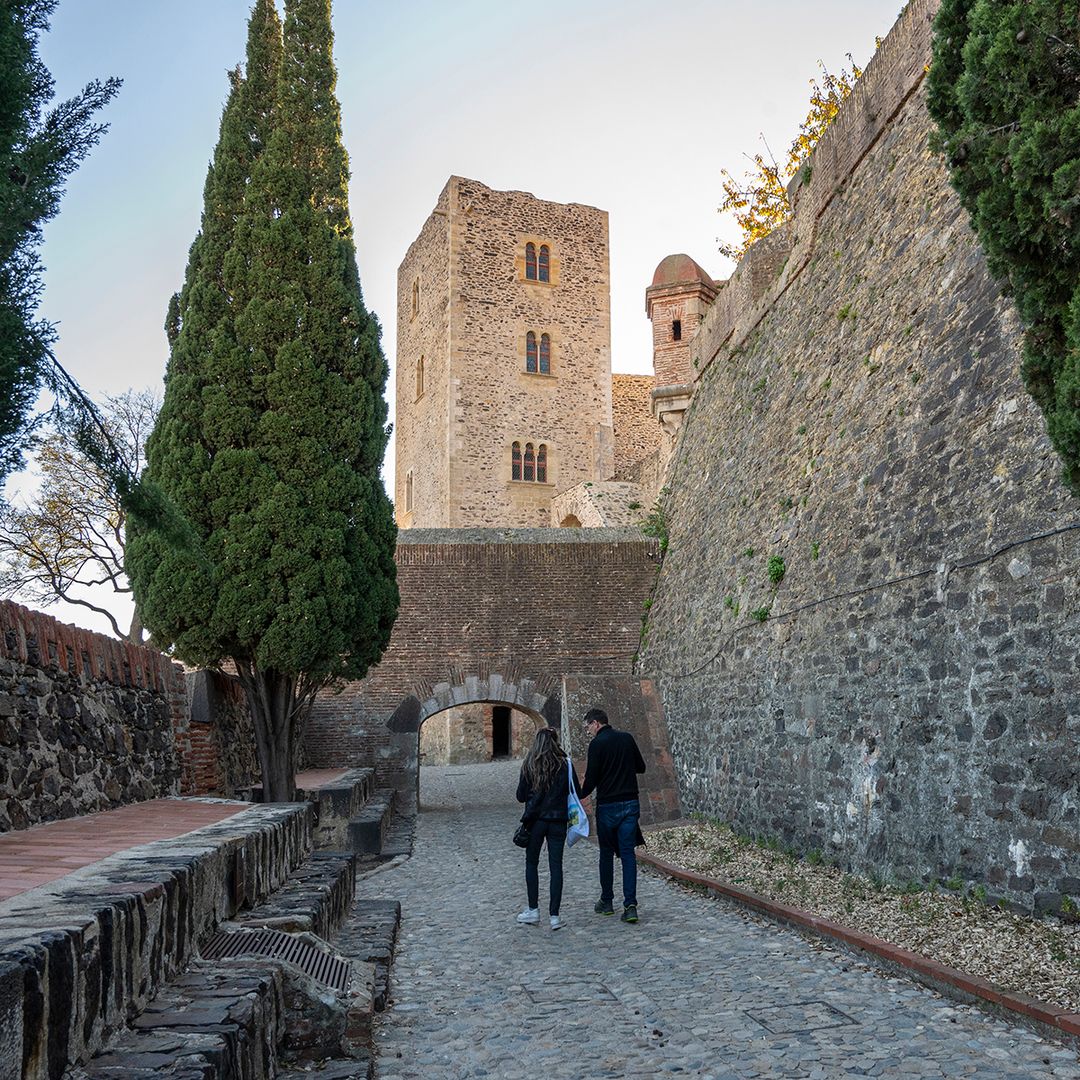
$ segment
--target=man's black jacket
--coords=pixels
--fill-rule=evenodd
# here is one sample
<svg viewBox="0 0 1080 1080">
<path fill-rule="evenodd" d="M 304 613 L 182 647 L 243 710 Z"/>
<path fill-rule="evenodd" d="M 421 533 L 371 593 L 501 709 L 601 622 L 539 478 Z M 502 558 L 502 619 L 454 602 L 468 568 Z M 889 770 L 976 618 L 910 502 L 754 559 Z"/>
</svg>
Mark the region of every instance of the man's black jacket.
<svg viewBox="0 0 1080 1080">
<path fill-rule="evenodd" d="M 586 772 L 579 796 L 584 798 L 595 790 L 597 805 L 639 799 L 639 794 L 636 776 L 646 771 L 646 765 L 630 732 L 620 731 L 604 724 L 589 744 Z"/>
</svg>

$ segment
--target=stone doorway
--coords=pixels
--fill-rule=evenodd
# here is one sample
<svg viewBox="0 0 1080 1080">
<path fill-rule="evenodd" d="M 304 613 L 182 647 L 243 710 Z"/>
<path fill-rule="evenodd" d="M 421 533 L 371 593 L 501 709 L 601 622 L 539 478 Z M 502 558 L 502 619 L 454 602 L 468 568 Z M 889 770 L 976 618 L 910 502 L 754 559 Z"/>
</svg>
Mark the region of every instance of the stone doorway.
<svg viewBox="0 0 1080 1080">
<path fill-rule="evenodd" d="M 511 757 L 512 731 L 511 711 L 508 706 L 492 706 L 492 759 L 495 760 Z"/>
<path fill-rule="evenodd" d="M 502 704 L 479 702 L 446 709 L 424 720 L 419 734 L 419 762 L 421 766 L 438 766 L 478 764 L 501 760 L 523 758 L 528 751 L 541 720 L 530 713 Z"/>
</svg>

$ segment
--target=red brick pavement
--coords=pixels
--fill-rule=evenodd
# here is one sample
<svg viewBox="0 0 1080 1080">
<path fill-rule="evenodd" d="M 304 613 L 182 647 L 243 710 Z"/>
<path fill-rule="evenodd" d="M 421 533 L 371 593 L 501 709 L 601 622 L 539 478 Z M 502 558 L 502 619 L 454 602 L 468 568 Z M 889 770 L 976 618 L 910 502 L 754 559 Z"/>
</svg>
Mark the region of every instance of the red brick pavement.
<svg viewBox="0 0 1080 1080">
<path fill-rule="evenodd" d="M 173 838 L 228 818 L 246 808 L 246 804 L 201 802 L 187 799 L 161 799 L 125 806 L 116 810 L 37 825 L 23 830 L 0 834 L 0 901 L 53 881 L 74 871 L 129 848 L 159 840 Z"/>
</svg>

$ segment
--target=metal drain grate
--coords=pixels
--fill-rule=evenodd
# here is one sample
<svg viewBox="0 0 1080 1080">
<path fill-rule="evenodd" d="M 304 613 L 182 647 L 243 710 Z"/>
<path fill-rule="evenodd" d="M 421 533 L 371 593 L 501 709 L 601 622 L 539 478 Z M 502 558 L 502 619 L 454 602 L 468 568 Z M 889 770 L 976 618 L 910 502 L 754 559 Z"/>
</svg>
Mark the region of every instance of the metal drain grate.
<svg viewBox="0 0 1080 1080">
<path fill-rule="evenodd" d="M 217 959 L 256 955 L 280 958 L 295 965 L 316 980 L 338 991 L 346 991 L 349 985 L 351 966 L 347 960 L 324 952 L 292 935 L 272 930 L 220 932 L 213 936 L 200 951 L 204 959 Z"/>
<path fill-rule="evenodd" d="M 749 1017 L 772 1034 L 791 1034 L 803 1032 L 811 1032 L 819 1029 L 858 1024 L 856 1020 L 827 1003 L 820 1001 L 809 1001 L 781 1006 L 750 1010 L 744 1010 Z"/>
</svg>

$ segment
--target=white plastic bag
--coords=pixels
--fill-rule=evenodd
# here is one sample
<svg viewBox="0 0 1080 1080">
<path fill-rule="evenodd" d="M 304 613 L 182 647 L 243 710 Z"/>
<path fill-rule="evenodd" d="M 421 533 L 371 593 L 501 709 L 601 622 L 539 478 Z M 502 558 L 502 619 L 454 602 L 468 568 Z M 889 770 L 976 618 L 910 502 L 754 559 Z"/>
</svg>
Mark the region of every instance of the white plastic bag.
<svg viewBox="0 0 1080 1080">
<path fill-rule="evenodd" d="M 578 839 L 589 837 L 589 823 L 587 815 L 575 790 L 572 761 L 568 758 L 569 784 L 567 830 L 567 837 L 566 842 L 568 847 L 572 846 Z"/>
</svg>

